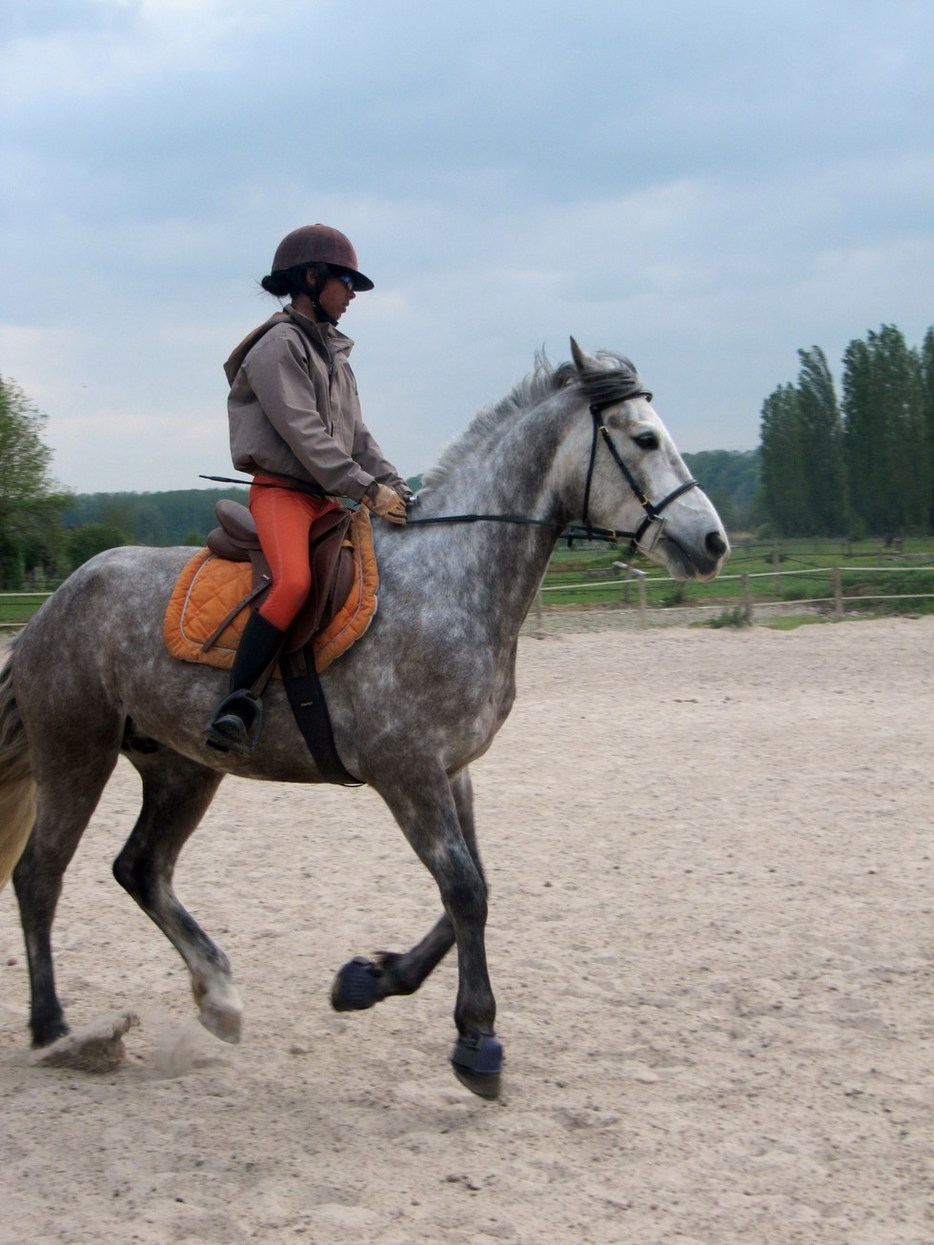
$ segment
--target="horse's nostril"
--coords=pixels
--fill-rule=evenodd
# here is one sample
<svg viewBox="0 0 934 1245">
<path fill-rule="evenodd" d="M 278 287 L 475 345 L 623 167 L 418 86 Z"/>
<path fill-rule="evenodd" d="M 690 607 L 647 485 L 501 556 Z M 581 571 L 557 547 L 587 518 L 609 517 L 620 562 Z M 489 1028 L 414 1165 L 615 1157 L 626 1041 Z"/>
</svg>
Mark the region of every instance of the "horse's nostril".
<svg viewBox="0 0 934 1245">
<path fill-rule="evenodd" d="M 710 554 L 718 558 L 723 556 L 726 552 L 728 547 L 726 542 L 719 532 L 713 531 L 706 536 L 705 544 L 707 549 Z"/>
</svg>

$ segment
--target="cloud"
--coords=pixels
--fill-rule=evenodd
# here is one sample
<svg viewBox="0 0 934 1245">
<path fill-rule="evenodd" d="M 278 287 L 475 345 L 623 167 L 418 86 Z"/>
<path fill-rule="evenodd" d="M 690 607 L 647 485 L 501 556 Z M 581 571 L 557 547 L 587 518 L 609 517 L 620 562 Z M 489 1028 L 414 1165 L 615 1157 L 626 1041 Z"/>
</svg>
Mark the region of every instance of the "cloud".
<svg viewBox="0 0 934 1245">
<path fill-rule="evenodd" d="M 502 396 L 527 369 L 538 346 L 563 359 L 571 332 L 586 345 L 623 349 L 637 360 L 683 448 L 753 447 L 762 398 L 797 371 L 796 347 L 821 343 L 829 355 L 886 319 L 917 341 L 930 321 L 933 85 L 927 64 L 934 14 L 924 3 L 881 5 L 872 0 L 763 0 L 762 4 L 579 0 L 575 5 L 480 0 L 466 9 L 414 0 L 401 11 L 378 0 L 255 3 L 205 0 L 37 0 L 14 8 L 0 50 L 0 145 L 8 189 L 0 208 L 5 287 L 0 293 L 0 365 L 48 410 L 60 477 L 77 487 L 186 486 L 202 471 L 228 471 L 222 361 L 237 340 L 276 306 L 256 292 L 279 238 L 300 222 L 324 220 L 348 231 L 378 289 L 356 301 L 344 327 L 359 343 L 354 359 L 370 425 L 406 474 L 428 466 L 479 405 Z"/>
</svg>

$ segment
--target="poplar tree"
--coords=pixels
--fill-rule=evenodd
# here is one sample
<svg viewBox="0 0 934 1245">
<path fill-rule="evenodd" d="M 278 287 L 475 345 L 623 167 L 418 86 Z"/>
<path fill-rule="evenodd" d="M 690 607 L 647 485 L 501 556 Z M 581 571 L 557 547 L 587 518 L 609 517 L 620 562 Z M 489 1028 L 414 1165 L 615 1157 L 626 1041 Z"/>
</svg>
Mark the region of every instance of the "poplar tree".
<svg viewBox="0 0 934 1245">
<path fill-rule="evenodd" d="M 865 342 L 852 341 L 844 354 L 843 399 L 847 472 L 852 506 L 870 532 L 885 533 L 925 530 L 930 512 L 930 477 L 924 412 L 921 362 L 918 353 L 907 346 L 903 335 L 894 325 L 883 325 L 878 332 L 870 331 Z"/>
<path fill-rule="evenodd" d="M 843 426 L 832 375 L 823 351 L 816 345 L 809 350 L 798 350 L 801 365 L 796 390 L 797 395 L 799 452 L 806 512 L 804 518 L 810 535 L 844 534 L 848 525 L 848 514 L 843 449 Z"/>
<path fill-rule="evenodd" d="M 923 421 L 926 440 L 927 488 L 927 525 L 929 531 L 934 531 L 934 328 L 929 328 L 924 338 L 920 352 L 920 371 L 922 394 Z"/>
<path fill-rule="evenodd" d="M 845 422 L 844 444 L 851 503 L 862 527 L 878 531 L 887 530 L 891 519 L 886 512 L 887 502 L 885 481 L 878 469 L 880 458 L 880 446 L 885 434 L 876 408 L 869 347 L 864 340 L 852 340 L 843 355 L 842 397 Z"/>
<path fill-rule="evenodd" d="M 778 533 L 785 535 L 824 535 L 865 532 L 879 534 L 914 533 L 934 529 L 934 329 L 929 329 L 920 350 L 910 348 L 896 325 L 883 325 L 864 339 L 851 341 L 843 356 L 842 402 L 838 402 L 826 357 L 819 347 L 799 351 L 800 369 L 796 386 L 780 385 L 763 404 L 761 430 L 762 506 Z"/>
<path fill-rule="evenodd" d="M 762 488 L 764 508 L 779 535 L 807 535 L 810 528 L 810 514 L 804 487 L 805 472 L 802 457 L 801 415 L 797 391 L 792 384 L 778 386 L 764 402 L 761 415 Z"/>
</svg>

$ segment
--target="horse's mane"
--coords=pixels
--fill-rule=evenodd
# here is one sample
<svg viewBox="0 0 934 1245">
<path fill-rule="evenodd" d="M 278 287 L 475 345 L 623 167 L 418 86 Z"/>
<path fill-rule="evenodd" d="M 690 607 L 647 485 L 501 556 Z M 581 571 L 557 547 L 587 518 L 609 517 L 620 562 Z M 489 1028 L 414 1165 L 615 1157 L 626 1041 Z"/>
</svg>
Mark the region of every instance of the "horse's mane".
<svg viewBox="0 0 934 1245">
<path fill-rule="evenodd" d="M 621 402 L 646 390 L 631 360 L 621 354 L 601 349 L 593 355 L 601 366 L 580 372 L 572 362 L 553 367 L 543 351 L 536 352 L 534 367 L 503 399 L 481 408 L 463 433 L 447 447 L 438 463 L 423 476 L 423 488 L 433 488 L 443 483 L 455 467 L 480 448 L 499 436 L 504 425 L 522 413 L 561 391 L 577 388 L 588 404 L 605 405 Z"/>
</svg>

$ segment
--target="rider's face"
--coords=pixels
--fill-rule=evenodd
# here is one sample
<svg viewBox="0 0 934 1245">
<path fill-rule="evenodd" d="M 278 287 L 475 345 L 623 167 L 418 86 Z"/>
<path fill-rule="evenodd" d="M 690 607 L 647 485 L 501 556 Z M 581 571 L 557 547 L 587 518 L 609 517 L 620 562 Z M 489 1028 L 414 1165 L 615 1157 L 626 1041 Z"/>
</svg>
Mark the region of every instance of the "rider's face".
<svg viewBox="0 0 934 1245">
<path fill-rule="evenodd" d="M 351 300 L 355 297 L 355 293 L 350 284 L 341 276 L 331 276 L 327 280 L 319 297 L 319 302 L 323 310 L 337 322 L 347 309 Z"/>
</svg>

